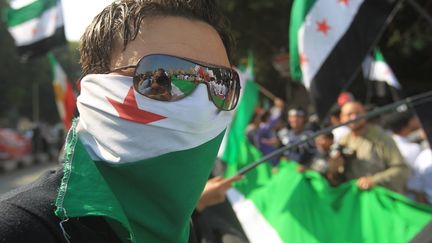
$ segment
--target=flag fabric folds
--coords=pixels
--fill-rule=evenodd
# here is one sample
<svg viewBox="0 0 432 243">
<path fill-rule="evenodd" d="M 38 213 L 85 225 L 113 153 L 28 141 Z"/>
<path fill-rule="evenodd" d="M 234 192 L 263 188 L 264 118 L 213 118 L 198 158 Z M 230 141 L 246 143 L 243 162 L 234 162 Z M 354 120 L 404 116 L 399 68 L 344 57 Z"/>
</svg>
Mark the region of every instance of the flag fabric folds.
<svg viewBox="0 0 432 243">
<path fill-rule="evenodd" d="M 326 179 L 316 172 L 310 171 L 303 173 L 297 171 L 295 162 L 283 160 L 279 165 L 278 173 L 274 174 L 269 163 L 264 163 L 247 173 L 243 179 L 235 183 L 233 188 L 228 192 L 228 198 L 248 238 L 252 243 L 269 242 L 275 243 L 282 242 L 387 242 L 408 242 L 421 232 L 424 227 L 432 221 L 432 207 L 421 204 L 417 204 L 404 196 L 380 187 L 376 187 L 369 191 L 360 191 L 356 185 L 356 181 L 350 181 L 335 188 L 329 185 Z M 262 154 L 246 139 L 244 130 L 252 115 L 256 102 L 249 102 L 258 95 L 258 91 L 253 82 L 248 82 L 236 113 L 228 135 L 227 146 L 225 150 L 229 156 L 224 157 L 227 164 L 226 177 L 234 175 L 243 167 L 261 158 Z"/>
<path fill-rule="evenodd" d="M 53 54 L 49 53 L 48 56 L 51 66 L 53 73 L 53 86 L 56 104 L 59 115 L 64 124 L 65 129 L 69 129 L 71 125 L 72 119 L 73 118 L 76 106 L 76 100 L 71 83 L 69 81 L 66 74 L 60 65 L 57 61 Z"/>
<path fill-rule="evenodd" d="M 385 60 L 381 52 L 375 48 L 373 57 L 369 55 L 366 57 L 363 63 L 363 73 L 364 77 L 368 80 L 375 81 L 379 81 L 387 83 L 390 86 L 396 89 L 401 89 L 400 83 L 398 81 L 392 70 Z"/>
<path fill-rule="evenodd" d="M 108 74 L 92 74 L 82 78 L 80 95 L 77 99 L 77 104 L 80 114 L 79 122 L 73 124 L 68 134 L 65 152 L 64 173 L 56 202 L 56 215 L 66 221 L 69 217 L 98 216 L 105 217 L 124 241 L 141 242 L 187 242 L 189 234 L 189 220 L 212 169 L 217 152 L 226 129 L 232 118 L 231 112 L 219 111 L 209 99 L 206 85 L 199 85 L 194 92 L 187 97 L 176 102 L 163 102 L 146 98 L 135 91 L 132 86 L 132 77 Z"/>
<path fill-rule="evenodd" d="M 231 191 L 228 196 L 248 238 L 252 242 L 374 242 L 408 242 L 416 236 L 426 225 L 432 221 L 432 208 L 425 205 L 417 204 L 404 196 L 380 187 L 375 188 L 369 191 L 360 191 L 354 180 L 335 188 L 331 187 L 317 172 L 307 172 L 303 174 L 296 171 L 296 163 L 282 162 L 279 168 L 279 172 L 267 178 L 267 182 L 256 183 L 254 188 L 246 174 L 249 185 L 241 184 Z"/>
<path fill-rule="evenodd" d="M 295 0 L 291 11 L 290 36 L 291 75 L 294 80 L 302 80 L 305 87 L 309 89 L 315 109 L 320 119 L 324 119 L 331 107 L 335 102 L 339 93 L 350 82 L 373 45 L 380 36 L 387 23 L 391 20 L 397 1 L 379 0 L 340 0 L 336 1 L 322 0 Z"/>
<path fill-rule="evenodd" d="M 65 37 L 63 16 L 61 2 L 60 0 L 30 0 L 26 1 L 20 0 L 15 0 L 10 2 L 10 7 L 5 10 L 6 22 L 10 33 L 14 39 L 20 56 L 25 60 L 29 58 L 44 54 L 53 47 L 64 44 L 66 41 Z"/>
</svg>

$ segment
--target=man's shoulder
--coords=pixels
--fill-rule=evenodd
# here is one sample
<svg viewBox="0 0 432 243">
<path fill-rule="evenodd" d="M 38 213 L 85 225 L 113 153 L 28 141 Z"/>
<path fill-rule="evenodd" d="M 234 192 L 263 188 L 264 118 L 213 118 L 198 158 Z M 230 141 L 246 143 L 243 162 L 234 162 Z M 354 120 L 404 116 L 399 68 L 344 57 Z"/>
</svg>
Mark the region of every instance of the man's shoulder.
<svg viewBox="0 0 432 243">
<path fill-rule="evenodd" d="M 390 134 L 388 134 L 385 130 L 380 127 L 376 125 L 370 125 L 367 127 L 367 131 L 365 135 L 368 139 L 372 140 L 375 142 L 382 142 L 387 144 L 390 143 L 395 144 L 394 140 L 393 139 Z"/>
<path fill-rule="evenodd" d="M 121 242 L 106 221 L 101 217 L 93 217 L 71 218 L 60 227 L 61 220 L 55 214 L 55 202 L 63 174 L 62 170 L 47 172 L 36 181 L 26 186 L 17 189 L 3 195 L 0 199 L 0 243 L 42 242 L 47 243 L 56 242 L 67 242 L 65 236 L 67 233 L 71 238 L 72 242 L 92 243 L 97 242 Z"/>
<path fill-rule="evenodd" d="M 54 214 L 54 203 L 57 193 L 57 189 L 60 183 L 62 173 L 59 171 L 48 171 L 36 181 L 28 185 L 9 192 L 1 196 L 0 201 L 0 242 L 37 242 L 38 239 L 44 239 L 44 242 L 58 242 L 58 237 L 60 237 L 60 232 L 53 231 L 58 225 L 60 221 Z"/>
</svg>

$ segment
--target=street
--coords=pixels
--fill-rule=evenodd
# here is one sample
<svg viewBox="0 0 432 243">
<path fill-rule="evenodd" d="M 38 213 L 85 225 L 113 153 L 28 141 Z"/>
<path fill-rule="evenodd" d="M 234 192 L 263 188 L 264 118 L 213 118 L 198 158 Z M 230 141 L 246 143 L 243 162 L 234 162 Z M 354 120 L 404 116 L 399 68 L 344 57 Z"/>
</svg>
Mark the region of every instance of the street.
<svg viewBox="0 0 432 243">
<path fill-rule="evenodd" d="M 20 168 L 13 171 L 0 173 L 0 195 L 6 192 L 16 188 L 30 183 L 34 181 L 44 172 L 48 170 L 57 168 L 59 166 L 57 162 L 48 162 L 50 163 L 39 164 L 33 165 L 29 167 Z"/>
</svg>

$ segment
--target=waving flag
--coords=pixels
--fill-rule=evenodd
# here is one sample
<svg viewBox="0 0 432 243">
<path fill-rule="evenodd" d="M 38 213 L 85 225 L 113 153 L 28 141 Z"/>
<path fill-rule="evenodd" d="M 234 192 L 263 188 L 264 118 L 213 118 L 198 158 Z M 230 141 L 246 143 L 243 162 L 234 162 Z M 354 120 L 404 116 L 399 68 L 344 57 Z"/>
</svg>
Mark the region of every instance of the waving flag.
<svg viewBox="0 0 432 243">
<path fill-rule="evenodd" d="M 291 73 L 294 80 L 302 80 L 305 87 L 309 89 L 315 108 L 320 119 L 324 119 L 330 108 L 335 102 L 339 93 L 353 78 L 364 59 L 392 17 L 397 1 L 383 0 L 295 0 L 291 11 L 290 38 Z"/>
<path fill-rule="evenodd" d="M 296 171 L 296 163 L 280 163 L 279 172 L 258 182 L 255 178 L 258 174 L 246 175 L 246 182 L 239 181 L 232 190 L 228 192 L 228 197 L 247 236 L 251 243 L 282 242 L 309 242 L 313 243 L 328 242 L 381 242 L 385 243 L 408 242 L 414 238 L 432 222 L 432 207 L 422 204 L 415 203 L 404 196 L 381 187 L 377 187 L 369 191 L 360 191 L 354 180 L 335 188 L 331 187 L 323 177 L 315 172 L 300 173 Z"/>
<path fill-rule="evenodd" d="M 402 89 L 397 79 L 389 65 L 386 62 L 381 52 L 377 48 L 374 52 L 374 56 L 367 56 L 363 63 L 363 73 L 365 77 L 369 80 L 374 81 L 381 81 L 387 83 L 388 85 L 397 89 Z"/>
<path fill-rule="evenodd" d="M 20 56 L 25 59 L 46 53 L 47 51 L 56 46 L 64 44 L 66 41 L 64 31 L 64 24 L 61 4 L 61 0 L 12 0 L 10 3 L 10 7 L 5 10 L 6 21 L 8 26 L 8 29 L 15 41 Z"/>
<path fill-rule="evenodd" d="M 70 128 L 73 116 L 75 111 L 76 105 L 76 99 L 73 90 L 72 86 L 62 68 L 55 58 L 53 54 L 49 53 L 48 57 L 50 62 L 53 73 L 53 86 L 57 108 L 60 116 L 67 130 Z"/>
</svg>

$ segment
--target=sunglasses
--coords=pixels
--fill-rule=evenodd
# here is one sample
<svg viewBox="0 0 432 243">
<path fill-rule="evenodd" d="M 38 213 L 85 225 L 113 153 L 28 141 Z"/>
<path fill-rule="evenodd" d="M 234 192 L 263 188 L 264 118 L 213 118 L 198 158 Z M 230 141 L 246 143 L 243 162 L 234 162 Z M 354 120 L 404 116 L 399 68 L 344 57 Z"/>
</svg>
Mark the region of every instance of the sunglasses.
<svg viewBox="0 0 432 243">
<path fill-rule="evenodd" d="M 207 88 L 209 100 L 211 100 L 218 109 L 228 111 L 234 109 L 238 102 L 240 91 L 240 86 L 239 75 L 233 69 L 200 62 L 190 59 L 163 54 L 151 54 L 141 58 L 136 65 L 126 66 L 114 69 L 111 72 L 122 70 L 134 67 L 133 82 L 134 89 L 140 94 L 151 99 L 171 102 L 179 100 L 191 95 L 200 84 L 205 84 Z"/>
</svg>

